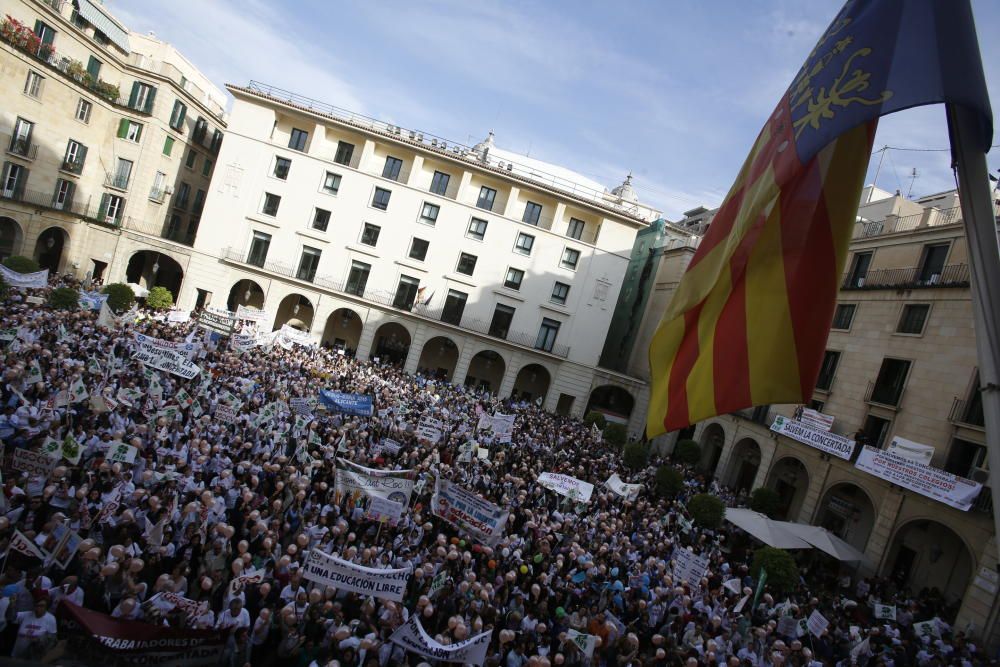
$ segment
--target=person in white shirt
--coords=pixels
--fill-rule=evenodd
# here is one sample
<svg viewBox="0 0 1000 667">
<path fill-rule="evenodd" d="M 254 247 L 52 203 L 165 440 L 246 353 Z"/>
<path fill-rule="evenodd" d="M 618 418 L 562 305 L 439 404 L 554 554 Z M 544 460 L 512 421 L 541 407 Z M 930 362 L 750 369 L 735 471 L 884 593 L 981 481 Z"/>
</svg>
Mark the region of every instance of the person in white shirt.
<svg viewBox="0 0 1000 667">
<path fill-rule="evenodd" d="M 48 604 L 47 600 L 42 599 L 35 602 L 34 610 L 18 612 L 15 621 L 19 626 L 17 638 L 11 656 L 15 658 L 34 660 L 40 659 L 55 641 L 57 630 L 56 619 L 48 610 Z"/>
<path fill-rule="evenodd" d="M 221 613 L 218 617 L 215 624 L 216 629 L 226 631 L 238 628 L 244 628 L 249 629 L 250 625 L 250 617 L 248 612 L 244 609 L 242 600 L 238 598 L 234 598 L 230 601 L 228 611 Z"/>
</svg>

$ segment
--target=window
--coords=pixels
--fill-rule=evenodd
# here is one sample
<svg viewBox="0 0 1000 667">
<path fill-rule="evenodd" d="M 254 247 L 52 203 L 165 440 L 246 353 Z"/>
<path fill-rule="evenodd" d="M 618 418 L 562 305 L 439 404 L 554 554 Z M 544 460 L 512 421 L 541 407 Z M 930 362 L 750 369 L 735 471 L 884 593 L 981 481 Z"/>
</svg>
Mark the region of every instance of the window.
<svg viewBox="0 0 1000 667">
<path fill-rule="evenodd" d="M 56 188 L 53 197 L 53 208 L 60 210 L 65 210 L 71 207 L 75 185 L 72 181 L 65 179 L 58 179 L 56 183 Z"/>
<path fill-rule="evenodd" d="M 334 159 L 335 162 L 343 165 L 350 166 L 355 146 L 351 144 L 340 140 Z"/>
<path fill-rule="evenodd" d="M 376 187 L 374 193 L 372 203 L 372 207 L 382 210 L 387 210 L 391 195 L 391 191 L 381 188 Z"/>
<path fill-rule="evenodd" d="M 939 284 L 944 265 L 949 249 L 949 244 L 945 243 L 925 246 L 922 253 L 922 257 L 918 274 L 918 280 L 920 284 L 930 285 Z"/>
<path fill-rule="evenodd" d="M 419 221 L 426 224 L 435 225 L 439 214 L 440 208 L 439 206 L 425 202 L 422 207 Z"/>
<path fill-rule="evenodd" d="M 856 304 L 838 304 L 834 316 L 831 328 L 838 330 L 850 330 L 856 310 Z"/>
<path fill-rule="evenodd" d="M 441 315 L 441 321 L 458 326 L 459 326 L 461 321 L 468 298 L 468 294 L 457 290 L 449 290 Z"/>
<path fill-rule="evenodd" d="M 339 192 L 339 188 L 341 183 L 341 175 L 327 171 L 325 175 L 322 188 L 326 193 L 335 195 Z"/>
<path fill-rule="evenodd" d="M 205 136 L 207 132 L 208 126 L 207 120 L 203 117 L 199 116 L 195 124 L 192 134 L 192 141 L 203 145 Z"/>
<path fill-rule="evenodd" d="M 929 312 L 930 304 L 906 304 L 903 308 L 902 313 L 897 328 L 896 333 L 911 334 L 922 334 Z"/>
<path fill-rule="evenodd" d="M 491 321 L 488 334 L 502 339 L 506 339 L 515 313 L 515 308 L 501 304 L 497 304 Z"/>
<path fill-rule="evenodd" d="M 9 162 L 4 163 L 3 179 L 0 185 L 0 196 L 7 198 L 18 198 L 23 191 L 27 171 L 19 165 Z"/>
<path fill-rule="evenodd" d="M 976 469 L 986 467 L 987 450 L 984 446 L 971 442 L 959 439 L 954 439 L 950 447 L 944 470 L 953 474 L 963 477 L 970 478 Z"/>
<path fill-rule="evenodd" d="M 418 238 L 413 238 L 410 247 L 408 255 L 410 258 L 420 261 L 424 261 L 426 257 L 429 246 L 429 242 L 426 240 Z"/>
<path fill-rule="evenodd" d="M 473 275 L 477 261 L 477 257 L 468 253 L 461 252 L 460 254 L 456 268 L 456 272 L 460 274 L 471 276 Z"/>
<path fill-rule="evenodd" d="M 44 49 L 43 47 L 53 45 L 56 32 L 51 26 L 40 20 L 36 20 L 34 26 L 34 32 L 39 39 L 39 49 L 37 55 L 44 60 L 48 59 L 46 52 L 51 50 Z"/>
<path fill-rule="evenodd" d="M 129 99 L 128 106 L 133 109 L 147 113 L 152 113 L 153 104 L 155 99 L 156 88 L 150 85 L 136 81 L 133 84 Z"/>
<path fill-rule="evenodd" d="M 179 131 L 181 130 L 186 116 L 187 108 L 185 104 L 179 100 L 175 100 L 171 115 L 169 122 L 170 127 Z"/>
<path fill-rule="evenodd" d="M 863 444 L 879 448 L 883 448 L 891 425 L 891 421 L 874 415 L 868 415 L 862 428 L 859 440 Z M 860 453 L 860 447 L 856 449 L 856 453 Z"/>
<path fill-rule="evenodd" d="M 873 256 L 873 252 L 860 252 L 854 254 L 848 280 L 845 287 L 852 288 L 856 288 L 863 287 L 868 270 Z"/>
<path fill-rule="evenodd" d="M 323 232 L 327 231 L 331 215 L 330 211 L 316 207 L 314 214 L 313 220 L 311 225 L 313 229 Z"/>
<path fill-rule="evenodd" d="M 77 107 L 76 106 L 75 118 L 84 123 L 89 123 L 89 121 L 92 109 L 92 104 L 88 101 L 80 97 Z"/>
<path fill-rule="evenodd" d="M 819 374 L 817 379 L 816 388 L 825 391 L 829 391 L 832 385 L 841 353 L 838 351 L 827 350 L 824 355 Z"/>
<path fill-rule="evenodd" d="M 36 98 L 40 97 L 41 92 L 44 79 L 39 73 L 29 69 L 24 86 L 24 93 L 32 97 Z"/>
<path fill-rule="evenodd" d="M 876 403 L 892 406 L 898 406 L 908 374 L 911 362 L 906 360 L 885 358 L 882 363 L 878 376 L 871 390 L 869 401 Z"/>
<path fill-rule="evenodd" d="M 482 185 L 479 195 L 476 206 L 481 209 L 492 211 L 496 196 L 496 190 Z"/>
<path fill-rule="evenodd" d="M 430 190 L 430 192 L 441 196 L 445 196 L 450 180 L 450 175 L 436 170 L 433 175 Z"/>
<path fill-rule="evenodd" d="M 117 188 L 124 189 L 128 187 L 133 165 L 132 161 L 121 158 L 117 158 L 115 172 L 111 174 L 107 185 Z"/>
<path fill-rule="evenodd" d="M 309 282 L 314 280 L 318 267 L 321 254 L 321 250 L 304 245 L 296 274 L 297 279 Z"/>
<path fill-rule="evenodd" d="M 363 262 L 353 261 L 345 287 L 345 291 L 356 296 L 363 296 L 372 265 Z"/>
<path fill-rule="evenodd" d="M 486 220 L 476 218 L 472 218 L 470 221 L 467 232 L 467 237 L 480 241 L 484 240 L 485 235 L 488 224 Z"/>
<path fill-rule="evenodd" d="M 365 223 L 363 229 L 360 241 L 361 244 L 371 246 L 373 247 L 377 245 L 380 233 L 380 227 L 369 223 Z"/>
<path fill-rule="evenodd" d="M 168 135 L 165 139 L 163 150 L 163 155 L 167 156 L 171 156 L 173 146 L 175 141 L 174 137 Z"/>
<path fill-rule="evenodd" d="M 565 248 L 560 262 L 560 266 L 567 269 L 574 270 L 577 268 L 580 256 L 580 251 L 572 248 Z"/>
<path fill-rule="evenodd" d="M 265 263 L 271 240 L 271 235 L 261 232 L 254 231 L 252 240 L 249 252 L 247 258 L 247 263 L 259 267 L 263 267 Z"/>
<path fill-rule="evenodd" d="M 91 76 L 92 81 L 96 81 L 98 80 L 103 63 L 93 55 L 89 56 L 86 72 Z"/>
<path fill-rule="evenodd" d="M 171 239 L 176 239 L 181 237 L 182 219 L 180 215 L 176 213 L 170 214 L 170 218 L 166 230 L 166 238 Z"/>
<path fill-rule="evenodd" d="M 87 154 L 87 147 L 74 140 L 70 139 L 68 142 L 63 164 L 62 169 L 75 174 L 81 174 Z"/>
<path fill-rule="evenodd" d="M 189 148 L 185 161 L 185 166 L 190 169 L 193 169 L 196 163 L 197 157 L 197 153 L 193 150 Z"/>
<path fill-rule="evenodd" d="M 211 152 L 217 154 L 220 149 L 223 138 L 223 134 L 221 130 L 215 129 L 213 133 L 209 149 Z"/>
<path fill-rule="evenodd" d="M 9 147 L 9 152 L 26 157 L 30 156 L 32 144 L 32 138 L 34 123 L 19 117 L 17 118 Z"/>
<path fill-rule="evenodd" d="M 276 216 L 280 205 L 281 197 L 271 193 L 265 193 L 262 211 L 263 214 L 269 216 Z"/>
<path fill-rule="evenodd" d="M 409 311 L 413 307 L 419 287 L 419 279 L 401 274 L 393 302 L 394 307 Z"/>
<path fill-rule="evenodd" d="M 142 125 L 134 121 L 123 118 L 120 121 L 117 136 L 125 140 L 138 143 L 140 141 L 142 132 Z"/>
<path fill-rule="evenodd" d="M 582 239 L 585 228 L 585 222 L 575 218 L 571 218 L 568 227 L 567 235 L 571 238 L 578 240 Z"/>
<path fill-rule="evenodd" d="M 519 290 L 524 276 L 524 271 L 516 268 L 509 268 L 505 277 L 504 287 L 514 290 Z"/>
<path fill-rule="evenodd" d="M 543 318 L 536 340 L 535 348 L 548 352 L 552 351 L 560 326 L 560 322 L 547 318 Z"/>
<path fill-rule="evenodd" d="M 281 157 L 276 157 L 272 175 L 276 178 L 283 180 L 287 180 L 291 164 L 291 160 Z"/>
<path fill-rule="evenodd" d="M 213 166 L 213 161 L 205 157 L 203 164 L 202 174 L 205 176 L 210 176 Z"/>
<path fill-rule="evenodd" d="M 120 224 L 125 204 L 125 199 L 121 196 L 105 193 L 102 197 L 98 217 L 106 223 L 115 224 Z"/>
<path fill-rule="evenodd" d="M 288 145 L 288 148 L 298 151 L 305 151 L 307 140 L 308 142 L 308 132 L 297 128 L 292 128 Z"/>
<path fill-rule="evenodd" d="M 401 159 L 396 158 L 392 156 L 387 156 L 385 162 L 382 174 L 383 177 L 393 180 L 398 180 L 403 163 Z"/>
<path fill-rule="evenodd" d="M 534 236 L 519 232 L 515 244 L 514 251 L 523 255 L 530 256 L 535 238 Z"/>
<path fill-rule="evenodd" d="M 529 201 L 526 204 L 522 218 L 522 222 L 538 226 L 542 209 L 542 205 Z"/>
<path fill-rule="evenodd" d="M 187 208 L 190 196 L 190 184 L 181 181 L 174 199 L 174 207 L 182 210 Z"/>
<path fill-rule="evenodd" d="M 195 195 L 193 204 L 192 209 L 193 213 L 197 216 L 201 213 L 203 208 L 206 195 L 204 190 L 199 189 Z"/>
<path fill-rule="evenodd" d="M 553 302 L 562 305 L 566 304 L 570 287 L 568 284 L 556 281 L 554 284 L 552 293 L 549 299 Z"/>
</svg>

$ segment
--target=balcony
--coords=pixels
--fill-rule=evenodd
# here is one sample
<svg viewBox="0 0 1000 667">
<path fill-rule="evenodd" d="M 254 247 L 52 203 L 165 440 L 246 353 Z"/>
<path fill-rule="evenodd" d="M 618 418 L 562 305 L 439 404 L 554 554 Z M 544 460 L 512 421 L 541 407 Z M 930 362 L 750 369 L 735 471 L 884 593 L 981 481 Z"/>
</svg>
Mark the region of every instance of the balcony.
<svg viewBox="0 0 1000 667">
<path fill-rule="evenodd" d="M 844 274 L 841 290 L 913 289 L 918 288 L 968 288 L 970 284 L 970 274 L 968 265 L 964 264 L 945 265 L 940 272 L 925 278 L 923 267 L 880 269 L 867 271 L 863 276 L 855 276 L 850 273 Z"/>
<path fill-rule="evenodd" d="M 64 159 L 60 168 L 63 171 L 76 175 L 80 175 L 82 172 L 84 161 L 79 158 L 68 158 Z"/>
<path fill-rule="evenodd" d="M 35 159 L 37 155 L 37 150 L 38 146 L 29 139 L 14 138 L 9 135 L 5 135 L 7 147 L 6 153 L 31 161 Z"/>
<path fill-rule="evenodd" d="M 167 193 L 165 188 L 158 188 L 154 186 L 150 189 L 149 199 L 154 202 L 162 204 L 165 200 Z"/>
<path fill-rule="evenodd" d="M 960 206 L 941 210 L 933 208 L 928 208 L 917 214 L 906 216 L 887 215 L 885 219 L 877 221 L 862 220 L 856 223 L 852 236 L 854 240 L 876 237 L 891 234 L 911 231 L 961 222 L 962 218 Z"/>
<path fill-rule="evenodd" d="M 157 237 L 187 246 L 193 246 L 198 226 L 191 224 L 186 230 L 181 226 L 172 226 L 166 221 L 162 222 L 150 221 L 128 216 L 124 224 L 125 229 Z"/>
<path fill-rule="evenodd" d="M 87 202 L 81 202 L 73 201 L 60 203 L 56 201 L 54 194 L 28 190 L 6 190 L 0 189 L 0 200 L 12 201 L 35 207 L 58 211 L 79 217 L 90 222 L 114 228 L 120 228 L 120 220 L 108 219 L 106 215 L 102 216 L 99 205 L 91 205 Z"/>
<path fill-rule="evenodd" d="M 429 307 L 417 305 L 412 308 L 401 308 L 395 304 L 396 293 L 382 290 L 365 289 L 363 294 L 357 294 L 357 290 L 347 288 L 346 282 L 317 274 L 310 283 L 322 288 L 359 297 L 367 301 L 396 310 L 408 312 L 416 316 L 456 326 L 443 318 L 444 298 L 441 297 L 440 306 Z M 226 261 L 255 267 L 263 271 L 299 281 L 295 267 L 279 262 L 266 261 L 262 266 L 248 261 L 247 253 L 234 248 L 224 248 L 220 258 Z M 536 346 L 537 336 L 524 332 L 509 331 L 505 337 L 492 336 L 508 342 L 545 352 Z M 464 316 L 457 326 L 468 331 L 490 336 L 490 321 Z M 549 353 L 562 358 L 568 358 L 570 346 L 556 343 Z"/>
<path fill-rule="evenodd" d="M 105 186 L 121 190 L 127 190 L 129 182 L 130 175 L 126 174 L 112 173 L 106 173 Z"/>
<path fill-rule="evenodd" d="M 974 399 L 970 401 L 954 398 L 949 418 L 952 423 L 962 426 L 981 430 L 985 428 L 983 410 L 981 401 L 977 395 Z"/>
</svg>

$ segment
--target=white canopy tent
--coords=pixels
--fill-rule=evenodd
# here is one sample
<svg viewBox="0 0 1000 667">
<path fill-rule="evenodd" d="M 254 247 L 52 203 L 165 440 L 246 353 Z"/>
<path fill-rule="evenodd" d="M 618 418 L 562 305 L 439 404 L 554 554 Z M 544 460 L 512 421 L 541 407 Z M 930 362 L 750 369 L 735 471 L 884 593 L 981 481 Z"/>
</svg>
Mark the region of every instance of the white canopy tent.
<svg viewBox="0 0 1000 667">
<path fill-rule="evenodd" d="M 812 548 L 812 545 L 785 527 L 784 522 L 774 521 L 763 514 L 752 510 L 739 508 L 726 508 L 725 519 L 771 547 L 786 549 L 805 549 Z"/>
</svg>

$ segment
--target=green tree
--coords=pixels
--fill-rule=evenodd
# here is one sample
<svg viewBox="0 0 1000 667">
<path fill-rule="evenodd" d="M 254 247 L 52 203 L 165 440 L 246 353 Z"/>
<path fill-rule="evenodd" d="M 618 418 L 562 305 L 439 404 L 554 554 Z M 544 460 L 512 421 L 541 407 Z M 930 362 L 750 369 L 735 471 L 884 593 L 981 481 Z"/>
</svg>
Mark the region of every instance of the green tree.
<svg viewBox="0 0 1000 667">
<path fill-rule="evenodd" d="M 708 528 L 715 529 L 721 526 L 725 512 L 725 505 L 721 499 L 716 496 L 709 494 L 697 494 L 690 499 L 687 504 L 687 508 L 695 522 L 699 525 Z"/>
<path fill-rule="evenodd" d="M 677 470 L 667 464 L 659 467 L 655 475 L 655 489 L 657 496 L 665 498 L 670 498 L 677 495 L 683 488 L 684 478 Z"/>
<path fill-rule="evenodd" d="M 795 591 L 799 582 L 799 574 L 798 569 L 793 558 L 786 550 L 765 546 L 754 552 L 751 573 L 754 578 L 759 578 L 761 569 L 766 570 L 767 576 L 766 585 L 774 592 L 780 594 L 788 594 Z"/>
<path fill-rule="evenodd" d="M 684 464 L 693 465 L 697 464 L 701 458 L 701 449 L 698 443 L 693 440 L 688 439 L 677 441 L 673 454 L 674 458 Z"/>
<path fill-rule="evenodd" d="M 39 271 L 40 267 L 37 261 L 28 257 L 16 255 L 5 258 L 2 264 L 9 269 L 18 273 L 31 273 Z"/>
<path fill-rule="evenodd" d="M 120 283 L 112 283 L 103 288 L 102 293 L 108 294 L 108 305 L 111 310 L 117 313 L 121 313 L 126 311 L 131 308 L 135 301 L 135 296 L 133 290 L 127 285 Z"/>
<path fill-rule="evenodd" d="M 752 491 L 750 499 L 750 508 L 756 511 L 765 514 L 772 519 L 780 508 L 780 496 L 774 490 L 764 487 L 760 487 Z"/>
<path fill-rule="evenodd" d="M 607 424 L 607 420 L 602 413 L 595 411 L 589 411 L 584 418 L 584 423 L 589 427 L 596 423 L 599 429 L 603 430 Z"/>
<path fill-rule="evenodd" d="M 48 300 L 49 306 L 54 309 L 65 310 L 75 310 L 79 308 L 79 294 L 77 290 L 67 287 L 60 287 L 52 290 L 49 295 Z"/>
<path fill-rule="evenodd" d="M 623 452 L 623 462 L 626 467 L 633 471 L 638 471 L 642 469 L 646 466 L 648 458 L 648 450 L 646 445 L 641 442 L 636 442 L 625 445 Z"/>
<path fill-rule="evenodd" d="M 603 430 L 603 436 L 605 441 L 617 447 L 622 447 L 627 442 L 627 428 L 622 424 L 613 422 L 607 424 Z"/>
<path fill-rule="evenodd" d="M 158 310 L 166 310 L 172 307 L 174 302 L 172 293 L 164 287 L 160 286 L 151 288 L 146 299 L 146 305 L 151 308 Z"/>
</svg>

